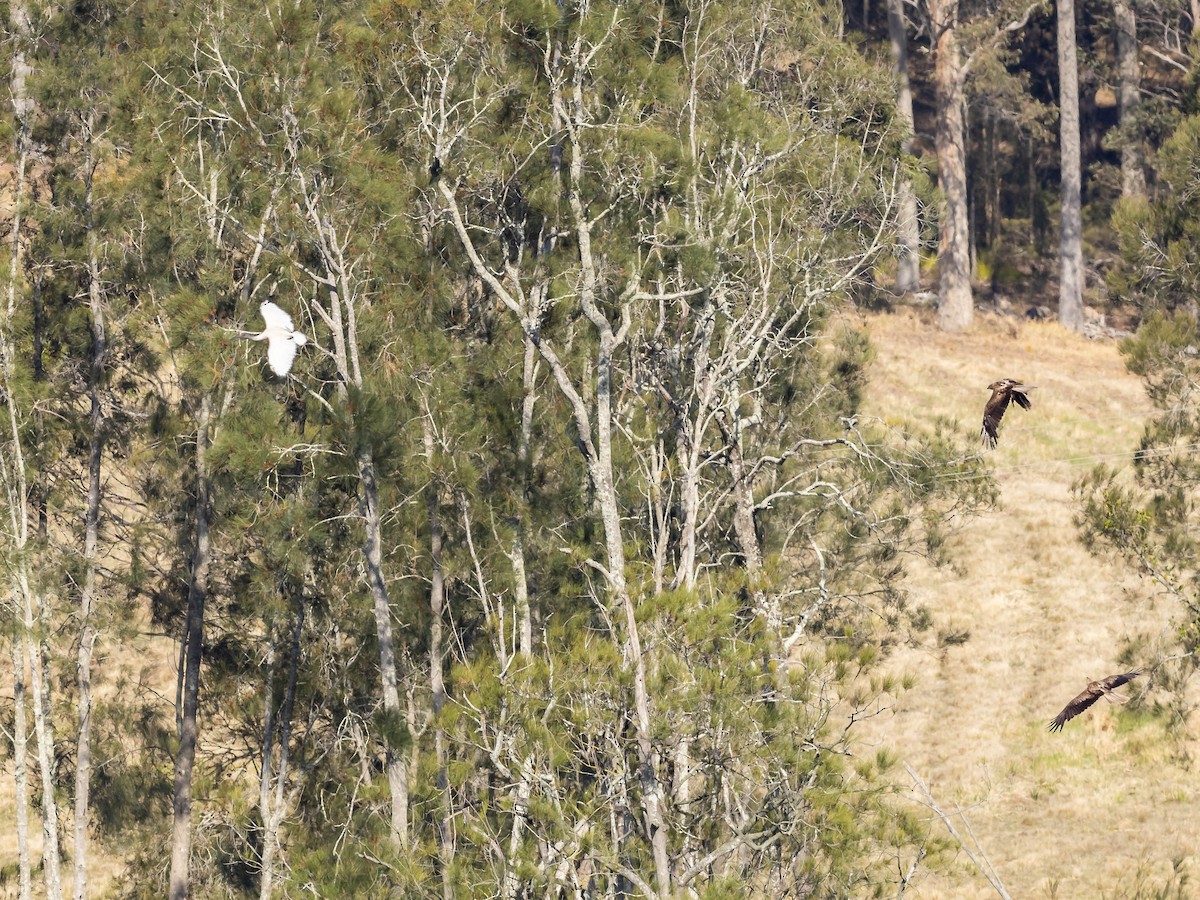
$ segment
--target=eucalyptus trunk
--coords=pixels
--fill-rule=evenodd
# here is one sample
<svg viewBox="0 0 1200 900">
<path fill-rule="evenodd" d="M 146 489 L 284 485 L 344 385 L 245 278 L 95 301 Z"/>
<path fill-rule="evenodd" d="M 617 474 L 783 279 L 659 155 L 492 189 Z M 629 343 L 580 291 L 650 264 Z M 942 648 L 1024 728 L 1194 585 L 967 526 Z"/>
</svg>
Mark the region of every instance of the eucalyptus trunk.
<svg viewBox="0 0 1200 900">
<path fill-rule="evenodd" d="M 909 178 L 901 177 L 898 186 L 898 207 L 897 222 L 899 249 L 897 260 L 896 292 L 901 295 L 912 293 L 919 288 L 920 262 L 920 235 L 916 194 Z M 888 35 L 897 90 L 897 114 L 906 127 L 907 136 L 901 149 L 907 154 L 912 153 L 912 137 L 914 126 L 912 91 L 907 72 L 908 60 L 906 27 L 903 0 L 887 0 Z"/>
<path fill-rule="evenodd" d="M 11 643 L 11 656 L 13 668 L 14 718 L 13 727 L 13 765 L 16 809 L 15 818 L 18 858 L 18 900 L 30 900 L 32 895 L 31 864 L 28 823 L 28 727 L 26 717 L 25 644 L 19 635 L 13 635 Z"/>
<path fill-rule="evenodd" d="M 437 807 L 437 823 L 443 899 L 453 900 L 455 891 L 451 877 L 451 866 L 453 859 L 453 823 L 447 765 L 446 737 L 442 719 L 446 696 L 443 668 L 443 615 L 445 600 L 445 578 L 442 559 L 443 542 L 438 481 L 434 469 L 434 445 L 433 424 L 428 415 L 423 420 L 423 442 L 431 477 L 427 489 L 427 511 L 430 534 L 430 619 L 429 662 L 432 721 L 436 769 Z"/>
<path fill-rule="evenodd" d="M 973 319 L 973 301 L 970 277 L 968 202 L 965 139 L 965 73 L 957 34 L 958 0 L 938 0 L 930 5 L 935 38 L 935 68 L 936 139 L 939 187 L 942 199 L 938 254 L 939 288 L 938 323 L 944 331 L 959 332 L 969 327 Z"/>
<path fill-rule="evenodd" d="M 528 529 L 530 479 L 532 462 L 531 448 L 533 420 L 536 399 L 537 349 L 532 338 L 525 335 L 522 382 L 523 394 L 517 452 L 520 488 L 519 509 L 515 524 L 515 535 L 510 557 L 513 566 L 515 613 L 517 620 L 518 653 L 527 661 L 531 658 L 533 650 L 532 617 L 526 570 L 525 547 L 525 535 Z"/>
<path fill-rule="evenodd" d="M 381 689 L 384 709 L 394 722 L 399 722 L 401 714 L 389 598 L 382 565 L 382 516 L 374 461 L 369 449 L 359 451 L 357 462 L 360 488 L 359 504 L 364 523 L 365 539 L 363 549 L 368 584 L 372 598 L 377 640 L 379 647 Z M 389 738 L 385 751 L 385 769 L 388 780 L 391 805 L 391 837 L 397 847 L 401 847 L 408 838 L 408 790 L 407 771 L 397 749 Z"/>
<path fill-rule="evenodd" d="M 1119 115 L 1122 135 L 1121 151 L 1122 197 L 1143 197 L 1147 192 L 1140 130 L 1137 123 L 1140 100 L 1140 72 L 1139 68 L 1136 12 L 1130 0 L 1114 0 L 1114 14 L 1116 34 Z"/>
<path fill-rule="evenodd" d="M 1060 92 L 1061 203 L 1059 321 L 1070 330 L 1079 331 L 1083 325 L 1082 291 L 1083 276 L 1081 204 L 1081 168 L 1079 102 L 1074 0 L 1058 0 L 1057 15 L 1057 34 Z"/>
<path fill-rule="evenodd" d="M 13 383 L 13 323 L 22 264 L 22 230 L 33 101 L 28 97 L 27 80 L 32 71 L 25 52 L 31 41 L 30 13 L 26 3 L 16 0 L 9 7 L 9 24 L 12 48 L 10 82 L 14 127 L 14 181 L 11 189 L 10 258 L 6 281 L 6 317 L 0 337 L 0 363 L 3 367 L 12 446 L 3 461 L 5 480 L 8 487 L 7 506 L 10 545 L 15 554 L 22 552 L 26 543 L 28 525 L 24 511 L 25 485 L 24 461 L 20 445 L 20 431 L 11 390 Z M 22 600 L 15 578 L 10 581 L 13 614 L 12 647 L 14 703 L 13 750 L 14 757 L 15 819 L 18 860 L 18 888 L 20 900 L 30 900 L 32 888 L 28 822 L 28 735 L 26 695 L 26 641 Z"/>
</svg>

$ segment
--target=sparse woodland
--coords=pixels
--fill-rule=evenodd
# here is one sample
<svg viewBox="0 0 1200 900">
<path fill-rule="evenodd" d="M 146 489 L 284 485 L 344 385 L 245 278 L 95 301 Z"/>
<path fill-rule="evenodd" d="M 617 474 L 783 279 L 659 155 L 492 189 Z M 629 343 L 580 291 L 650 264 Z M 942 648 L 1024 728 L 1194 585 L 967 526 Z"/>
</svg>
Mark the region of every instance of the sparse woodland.
<svg viewBox="0 0 1200 900">
<path fill-rule="evenodd" d="M 1200 142 L 1191 43 L 1200 15 L 1195 5 L 1108 3 L 1049 6 L 1017 0 L 630 3 L 589 0 L 66 4 L 11 0 L 4 8 L 5 113 L 0 162 L 0 557 L 3 561 L 3 890 L 13 897 L 705 897 L 901 896 L 947 835 L 894 796 L 906 777 L 890 752 L 857 752 L 857 724 L 906 685 L 880 663 L 937 619 L 904 585 L 911 560 L 950 561 L 953 528 L 997 498 L 974 423 L 861 415 L 873 347 L 847 311 L 931 301 L 944 332 L 968 330 L 978 311 L 1055 317 L 1073 331 L 1143 326 L 1124 351 L 1159 407 L 1132 472 L 1096 471 L 1077 485 L 1079 523 L 1092 548 L 1127 558 L 1178 597 L 1182 638 L 1159 678 L 1181 698 L 1200 639 L 1196 511 L 1200 324 L 1195 300 Z M 254 333 L 269 299 L 309 337 L 287 378 L 272 376 Z"/>
</svg>

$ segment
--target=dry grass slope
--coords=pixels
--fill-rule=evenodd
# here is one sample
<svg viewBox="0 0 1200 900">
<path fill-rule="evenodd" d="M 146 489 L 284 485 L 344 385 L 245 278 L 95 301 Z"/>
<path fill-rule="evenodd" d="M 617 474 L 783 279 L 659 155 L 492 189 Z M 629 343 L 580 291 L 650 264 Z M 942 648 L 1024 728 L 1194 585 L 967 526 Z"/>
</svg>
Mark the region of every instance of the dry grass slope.
<svg viewBox="0 0 1200 900">
<path fill-rule="evenodd" d="M 1164 637 L 1174 611 L 1170 603 L 1116 562 L 1093 557 L 1078 543 L 1070 485 L 1098 459 L 1120 464 L 1140 437 L 1142 421 L 1152 412 L 1137 378 L 1126 373 L 1114 342 L 1090 342 L 1055 325 L 984 317 L 966 336 L 941 335 L 924 313 L 905 311 L 864 320 L 877 351 L 865 412 L 890 419 L 927 420 L 939 414 L 956 419 L 966 435 L 977 435 L 988 382 L 1009 376 L 1037 386 L 1030 412 L 1010 406 L 992 457 L 1001 494 L 1000 507 L 963 526 L 954 543 L 955 566 L 941 569 L 918 566 L 909 583 L 914 602 L 930 607 L 936 623 L 919 647 L 905 647 L 888 664 L 917 675 L 917 686 L 862 728 L 863 753 L 888 745 L 922 777 L 944 810 L 967 810 L 970 826 L 1012 897 L 1089 898 L 1135 896 L 1137 879 L 1162 886 L 1172 874 L 1171 859 L 1183 856 L 1195 872 L 1200 831 L 1200 775 L 1180 760 L 1197 749 L 1165 740 L 1161 724 L 1121 713 L 1103 700 L 1057 735 L 1048 733 L 1047 722 L 1090 680 L 1121 670 L 1117 657 L 1125 640 L 1137 634 Z M 905 896 L 923 898 L 980 898 L 997 896 L 963 852 L 947 873 L 919 872 Z M 963 643 L 944 640 L 954 633 L 970 635 Z"/>
</svg>

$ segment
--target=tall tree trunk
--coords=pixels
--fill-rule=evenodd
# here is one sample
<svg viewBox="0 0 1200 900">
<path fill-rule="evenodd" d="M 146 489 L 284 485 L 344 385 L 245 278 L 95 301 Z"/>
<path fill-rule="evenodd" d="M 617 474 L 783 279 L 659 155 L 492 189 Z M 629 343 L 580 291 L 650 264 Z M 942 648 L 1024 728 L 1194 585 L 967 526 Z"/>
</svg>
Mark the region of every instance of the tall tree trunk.
<svg viewBox="0 0 1200 900">
<path fill-rule="evenodd" d="M 43 868 L 47 900 L 59 900 L 62 895 L 58 816 L 54 772 L 54 738 L 50 698 L 51 672 L 49 664 L 48 627 L 47 619 L 48 603 L 34 587 L 29 576 L 26 563 L 22 561 L 18 567 L 19 596 L 24 598 L 25 636 L 30 665 L 34 727 L 39 770 L 42 782 Z M 38 631 L 42 632 L 38 640 L 34 643 L 33 636 Z"/>
<path fill-rule="evenodd" d="M 206 455 L 210 434 L 211 399 L 207 392 L 201 400 L 196 433 L 195 466 L 195 532 L 183 643 L 185 648 L 179 744 L 175 767 L 172 835 L 169 889 L 170 900 L 186 900 L 188 895 L 191 839 L 192 776 L 197 738 L 197 716 L 202 645 L 204 607 L 206 600 L 210 559 L 209 522 L 210 513 Z"/>
<path fill-rule="evenodd" d="M 32 71 L 25 54 L 32 44 L 31 12 L 25 2 L 14 2 L 9 9 L 11 32 L 14 38 L 10 82 L 14 120 L 16 173 L 11 230 L 11 267 L 8 274 L 6 316 L 1 352 L 12 458 L 5 462 L 11 536 L 17 556 L 14 598 L 19 609 L 14 640 L 23 641 L 28 655 L 38 764 L 42 780 L 43 861 L 46 896 L 52 900 L 61 898 L 61 886 L 57 804 L 55 795 L 53 734 L 51 716 L 50 625 L 49 604 L 35 590 L 29 574 L 29 562 L 24 552 L 28 545 L 29 493 L 18 408 L 14 393 L 13 324 L 22 265 L 22 216 L 34 104 L 27 90 L 27 79 Z M 36 619 L 41 633 L 36 645 L 33 638 Z"/>
<path fill-rule="evenodd" d="M 517 454 L 521 494 L 512 550 L 510 556 L 513 565 L 515 614 L 517 619 L 518 652 L 527 662 L 531 658 L 533 641 L 532 618 L 525 561 L 525 535 L 528 529 L 529 499 L 532 460 L 531 449 L 533 417 L 536 400 L 537 349 L 532 337 L 524 336 L 523 383 L 523 396 Z"/>
<path fill-rule="evenodd" d="M 430 480 L 427 490 L 427 512 L 430 531 L 430 617 L 429 660 L 432 720 L 436 769 L 436 785 L 438 796 L 437 822 L 443 899 L 454 900 L 454 888 L 451 876 L 451 865 L 453 858 L 453 830 L 451 800 L 448 778 L 445 730 L 441 719 L 446 697 L 443 670 L 443 641 L 442 636 L 445 593 L 445 581 L 442 561 L 443 543 L 438 480 L 434 468 L 434 443 L 433 424 L 428 413 L 423 419 L 423 442 L 430 473 Z"/>
<path fill-rule="evenodd" d="M 1140 130 L 1137 126 L 1137 111 L 1140 104 L 1140 72 L 1139 68 L 1136 12 L 1130 0 L 1114 0 L 1114 11 L 1116 38 L 1119 113 L 1122 136 L 1121 151 L 1122 197 L 1142 197 L 1147 193 Z"/>
<path fill-rule="evenodd" d="M 31 900 L 31 862 L 29 842 L 28 809 L 28 728 L 26 719 L 25 642 L 19 632 L 12 635 L 11 654 L 13 669 L 14 714 L 13 735 L 13 763 L 16 807 L 15 820 L 18 855 L 19 900 Z"/>
<path fill-rule="evenodd" d="M 944 331 L 959 332 L 969 327 L 973 318 L 973 301 L 970 277 L 967 177 L 966 173 L 964 71 L 957 36 L 958 0 L 937 0 L 929 5 L 935 36 L 936 140 L 942 208 L 940 220 L 938 265 L 940 285 L 939 289 L 938 324 Z"/>
<path fill-rule="evenodd" d="M 1001 181 L 998 171 L 997 159 L 998 139 L 997 116 L 989 112 L 986 121 L 986 143 L 988 158 L 987 195 L 987 245 L 989 249 L 995 248 L 998 239 L 1001 216 L 1000 201 L 1000 189 Z"/>
<path fill-rule="evenodd" d="M 1079 332 L 1083 325 L 1082 292 L 1083 286 L 1081 204 L 1081 174 L 1078 77 L 1075 35 L 1075 0 L 1057 0 L 1057 33 L 1060 94 L 1061 202 L 1059 321 L 1068 328 Z"/>
<path fill-rule="evenodd" d="M 305 599 L 302 590 L 298 593 L 298 605 L 291 638 L 288 677 L 279 724 L 279 763 L 274 775 L 273 799 L 271 787 L 272 744 L 275 725 L 272 714 L 272 694 L 269 681 L 264 716 L 264 740 L 262 778 L 260 784 L 260 815 L 263 825 L 263 843 L 260 870 L 260 900 L 270 900 L 280 848 L 280 831 L 286 810 L 285 789 L 289 763 L 290 735 L 301 648 L 301 641 L 306 609 Z"/>
<path fill-rule="evenodd" d="M 394 725 L 399 725 L 401 714 L 389 598 L 382 568 L 382 520 L 374 462 L 369 449 L 362 449 L 357 457 L 360 488 L 360 511 L 364 520 L 365 537 L 363 550 L 369 588 L 372 596 L 377 638 L 379 646 L 381 689 L 385 712 L 391 717 Z M 398 849 L 408 840 L 408 790 L 407 771 L 397 749 L 389 739 L 385 752 L 385 767 L 388 780 L 391 804 L 391 837 Z"/>
<path fill-rule="evenodd" d="M 742 428 L 735 418 L 738 414 L 736 397 L 731 397 L 728 412 L 732 422 L 722 430 L 728 449 L 728 462 L 734 506 L 733 519 L 734 532 L 745 569 L 751 584 L 750 592 L 756 608 L 773 634 L 779 634 L 782 627 L 782 614 L 777 601 L 769 601 L 757 585 L 763 571 L 763 557 L 754 517 L 753 487 L 744 461 Z"/>
<path fill-rule="evenodd" d="M 897 261 L 896 292 L 900 295 L 912 293 L 919 287 L 920 263 L 920 237 L 917 200 L 910 178 L 901 177 L 898 187 L 898 215 L 897 224 L 900 249 Z M 914 125 L 912 92 L 907 72 L 907 39 L 903 0 L 887 0 L 888 35 L 897 89 L 897 110 L 899 118 L 906 126 L 907 136 L 902 148 L 906 154 L 911 153 Z"/>
<path fill-rule="evenodd" d="M 628 655 L 633 671 L 635 727 L 638 752 L 638 777 L 642 790 L 642 805 L 655 868 L 657 886 L 662 897 L 671 896 L 671 880 L 664 819 L 662 789 L 658 778 L 659 761 L 653 743 L 646 660 L 641 643 L 635 605 L 625 577 L 624 543 L 614 477 L 611 440 L 613 428 L 611 402 L 613 337 L 611 331 L 602 331 L 597 359 L 596 384 L 596 454 L 591 470 L 603 526 L 607 551 L 608 578 L 615 597 L 624 612 Z M 571 199 L 577 223 L 586 223 L 580 201 L 573 193 Z M 590 261 L 590 245 L 584 252 Z M 583 236 L 586 230 L 581 227 L 578 232 Z"/>
<path fill-rule="evenodd" d="M 12 451 L 4 461 L 8 519 L 12 549 L 20 554 L 26 544 L 27 526 L 24 511 L 24 465 L 19 442 L 20 432 L 11 390 L 14 380 L 11 337 L 22 264 L 22 223 L 33 104 L 28 96 L 26 82 L 32 71 L 26 57 L 26 50 L 31 41 L 31 23 L 26 3 L 16 0 L 9 5 L 9 25 L 12 44 L 10 83 L 14 124 L 14 153 L 15 175 L 12 191 L 12 209 L 10 231 L 11 251 L 7 276 L 5 304 L 6 318 L 0 338 L 0 362 L 3 366 L 4 385 L 11 429 Z M 14 702 L 14 721 L 13 740 L 19 892 L 20 900 L 30 900 L 32 887 L 28 816 L 28 734 L 26 696 L 26 640 L 21 595 L 15 578 L 9 582 L 12 588 L 13 616 L 12 647 Z"/>
<path fill-rule="evenodd" d="M 90 420 L 91 426 L 89 455 L 87 506 L 85 512 L 84 558 L 85 571 L 80 601 L 80 632 L 77 656 L 78 718 L 74 810 L 74 899 L 84 900 L 87 892 L 88 818 L 90 783 L 90 730 L 92 703 L 90 689 L 91 664 L 96 637 L 94 610 L 97 591 L 97 551 L 101 497 L 101 470 L 105 426 L 100 396 L 107 348 L 103 302 L 100 285 L 100 269 L 93 206 L 93 161 L 91 157 L 91 118 L 89 114 L 87 125 L 88 150 L 85 159 L 86 183 L 85 211 L 87 232 L 89 301 L 92 318 L 92 354 L 89 379 Z"/>
</svg>

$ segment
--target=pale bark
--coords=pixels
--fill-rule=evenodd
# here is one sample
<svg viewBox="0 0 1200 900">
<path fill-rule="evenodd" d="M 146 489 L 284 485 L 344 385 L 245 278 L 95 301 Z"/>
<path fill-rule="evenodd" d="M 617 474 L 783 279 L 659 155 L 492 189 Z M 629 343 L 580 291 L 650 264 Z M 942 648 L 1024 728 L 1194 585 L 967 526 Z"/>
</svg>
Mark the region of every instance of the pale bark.
<svg viewBox="0 0 1200 900">
<path fill-rule="evenodd" d="M 568 99 L 558 95 L 555 102 L 572 110 L 564 115 L 570 149 L 568 202 L 579 251 L 581 281 L 579 299 L 585 316 L 592 322 L 598 337 L 595 377 L 591 386 L 595 414 L 594 441 L 595 453 L 588 461 L 604 531 L 607 554 L 607 576 L 612 592 L 624 612 L 628 655 L 633 671 L 635 721 L 642 800 L 647 835 L 650 840 L 658 890 L 664 898 L 671 895 L 671 877 L 658 771 L 658 755 L 653 745 L 646 661 L 641 644 L 635 605 L 625 577 L 626 564 L 620 510 L 615 485 L 612 449 L 613 420 L 612 415 L 613 355 L 624 339 L 629 323 L 627 306 L 617 332 L 598 305 L 599 275 L 591 250 L 592 224 L 581 201 L 584 149 L 581 130 L 587 125 L 583 95 L 584 55 L 578 41 L 573 55 L 577 63 Z M 591 422 L 577 420 L 577 426 L 582 434 Z"/>
<path fill-rule="evenodd" d="M 731 398 L 727 419 L 723 430 L 728 449 L 728 461 L 734 507 L 732 520 L 734 532 L 750 584 L 750 593 L 758 613 L 763 616 L 770 633 L 777 636 L 782 626 L 781 612 L 777 600 L 768 598 L 759 586 L 763 568 L 763 557 L 754 517 L 753 485 L 745 463 L 743 443 L 743 429 L 738 417 L 736 398 Z"/>
<path fill-rule="evenodd" d="M 29 667 L 37 760 L 42 782 L 43 870 L 46 897 L 56 900 L 61 897 L 61 886 L 58 815 L 53 773 L 54 743 L 51 715 L 50 605 L 32 583 L 26 551 L 29 537 L 29 494 L 17 399 L 14 395 L 13 327 L 22 263 L 22 218 L 34 104 L 25 84 L 32 71 L 25 54 L 32 40 L 31 12 L 25 3 L 10 4 L 10 24 L 14 38 L 10 82 L 13 108 L 16 170 L 11 231 L 11 265 L 7 281 L 7 306 L 0 351 L 4 382 L 4 397 L 8 412 L 10 456 L 3 464 L 3 478 L 7 492 L 11 547 L 17 560 L 12 579 L 17 621 L 13 639 L 23 643 Z M 36 620 L 41 635 L 34 642 Z"/>
<path fill-rule="evenodd" d="M 24 639 L 14 634 L 11 644 L 11 654 L 13 670 L 14 713 L 13 736 L 13 762 L 15 793 L 15 820 L 18 856 L 18 900 L 30 900 L 32 888 L 28 822 L 28 727 L 26 719 L 26 692 Z"/>
<path fill-rule="evenodd" d="M 207 451 L 210 434 L 211 399 L 207 393 L 201 398 L 196 430 L 195 467 L 195 528 L 185 625 L 182 641 L 185 649 L 179 744 L 175 764 L 172 835 L 169 880 L 169 897 L 173 900 L 184 900 L 188 897 L 191 841 L 192 776 L 197 738 L 197 719 L 200 669 L 202 657 L 203 617 L 207 593 L 210 558 L 209 524 L 210 520 Z"/>
<path fill-rule="evenodd" d="M 2 473 L 6 491 L 9 537 L 13 551 L 21 553 L 27 541 L 27 523 L 24 510 L 25 476 L 15 404 L 10 388 L 13 384 L 11 337 L 22 261 L 22 220 L 30 138 L 32 102 L 28 96 L 26 81 L 31 72 L 25 53 L 31 30 L 28 7 L 18 0 L 9 6 L 9 25 L 13 36 L 10 81 L 14 126 L 14 153 L 15 175 L 12 192 L 11 251 L 6 287 L 6 319 L 0 339 L 0 359 L 2 363 L 12 445 L 10 454 L 5 454 Z M 32 888 L 28 822 L 28 735 L 25 674 L 26 662 L 23 605 L 16 578 L 10 580 L 13 617 L 12 647 L 14 702 L 14 722 L 13 741 L 19 898 L 29 900 Z"/>
<path fill-rule="evenodd" d="M 90 785 L 91 666 L 96 636 L 94 613 L 97 591 L 97 552 L 100 508 L 102 497 L 101 468 L 106 426 L 100 398 L 107 350 L 104 308 L 100 285 L 99 251 L 94 216 L 93 176 L 94 162 L 91 156 L 91 115 L 86 122 L 87 153 L 84 160 L 86 181 L 85 214 L 87 231 L 89 302 L 92 319 L 92 352 L 89 381 L 90 434 L 87 503 L 85 514 L 84 557 L 84 582 L 80 600 L 80 633 L 77 654 L 78 720 L 74 809 L 74 878 L 73 895 L 76 900 L 84 900 L 87 892 L 88 820 Z"/>
<path fill-rule="evenodd" d="M 898 199 L 897 222 L 899 249 L 897 260 L 896 293 L 903 295 L 916 291 L 919 287 L 920 263 L 920 239 L 917 200 L 911 181 L 903 176 L 898 183 Z M 908 60 L 906 27 L 902 0 L 887 0 L 887 12 L 889 40 L 897 89 L 897 110 L 899 118 L 906 128 L 907 135 L 902 150 L 911 154 L 914 125 L 912 92 L 907 71 Z"/>
<path fill-rule="evenodd" d="M 936 137 L 939 185 L 942 199 L 939 233 L 939 289 L 938 324 L 944 331 L 959 332 L 969 327 L 973 319 L 973 302 L 970 274 L 965 136 L 965 74 L 957 35 L 958 0 L 939 0 L 929 5 L 935 36 L 935 61 Z"/>
<path fill-rule="evenodd" d="M 50 674 L 46 616 L 49 604 L 31 582 L 26 564 L 22 562 L 17 571 L 18 595 L 24 598 L 24 632 L 30 665 L 32 705 L 37 758 L 42 783 L 43 869 L 46 895 L 49 900 L 57 900 L 62 897 L 58 815 L 54 774 L 54 738 L 50 699 L 51 672 Z M 42 634 L 36 644 L 32 637 L 39 629 Z"/>
<path fill-rule="evenodd" d="M 1082 293 L 1083 276 L 1081 204 L 1081 171 L 1078 78 L 1075 33 L 1075 0 L 1058 0 L 1057 15 L 1057 35 L 1059 71 L 1061 178 L 1060 263 L 1059 321 L 1070 330 L 1080 331 L 1083 325 Z"/>
<path fill-rule="evenodd" d="M 268 624 L 268 645 L 265 660 L 265 668 L 263 708 L 263 743 L 259 790 L 259 815 L 262 832 L 262 846 L 260 860 L 260 900 L 269 900 L 273 877 L 273 860 L 274 850 L 269 833 L 269 824 L 272 813 L 271 803 L 272 787 L 273 740 L 276 727 L 274 689 L 277 642 L 272 626 Z"/>
<path fill-rule="evenodd" d="M 513 821 L 507 849 L 507 865 L 502 883 L 501 894 L 502 900 L 514 900 L 518 895 L 520 883 L 515 870 L 522 836 L 531 796 L 531 781 L 529 775 L 531 761 L 527 756 L 521 764 L 517 783 L 514 794 L 512 817 Z"/>
<path fill-rule="evenodd" d="M 453 900 L 454 890 L 451 874 L 453 855 L 453 828 L 451 802 L 448 778 L 445 730 L 441 720 L 446 698 L 443 668 L 443 616 L 445 597 L 445 578 L 442 561 L 443 539 L 438 482 L 433 470 L 434 458 L 433 424 L 428 413 L 423 419 L 423 442 L 427 460 L 430 466 L 430 482 L 427 488 L 427 513 L 430 532 L 430 617 L 429 662 L 432 721 L 436 770 L 437 806 L 437 822 L 443 899 Z"/>
<path fill-rule="evenodd" d="M 370 452 L 364 448 L 357 457 L 360 488 L 359 506 L 364 522 L 364 542 L 363 551 L 368 583 L 372 597 L 380 659 L 381 692 L 385 711 L 398 723 L 401 715 L 389 597 L 382 567 L 382 521 L 374 461 Z M 407 771 L 397 749 L 389 742 L 385 750 L 385 768 L 388 779 L 391 804 L 391 837 L 398 848 L 408 840 L 408 790 Z"/>
<path fill-rule="evenodd" d="M 525 534 L 528 526 L 531 455 L 532 429 L 536 395 L 537 349 L 532 338 L 526 335 L 524 341 L 525 345 L 522 380 L 523 396 L 517 454 L 521 494 L 519 500 L 520 508 L 515 525 L 516 531 L 510 556 L 513 565 L 515 610 L 517 621 L 518 653 L 528 661 L 533 651 L 532 619 L 525 561 Z"/>
<path fill-rule="evenodd" d="M 1140 104 L 1140 73 L 1138 57 L 1137 22 L 1135 8 L 1130 0 L 1114 0 L 1114 13 L 1116 37 L 1119 115 L 1122 134 L 1121 153 L 1122 197 L 1143 197 L 1146 192 L 1144 162 L 1139 131 L 1136 125 L 1137 111 Z"/>
</svg>

